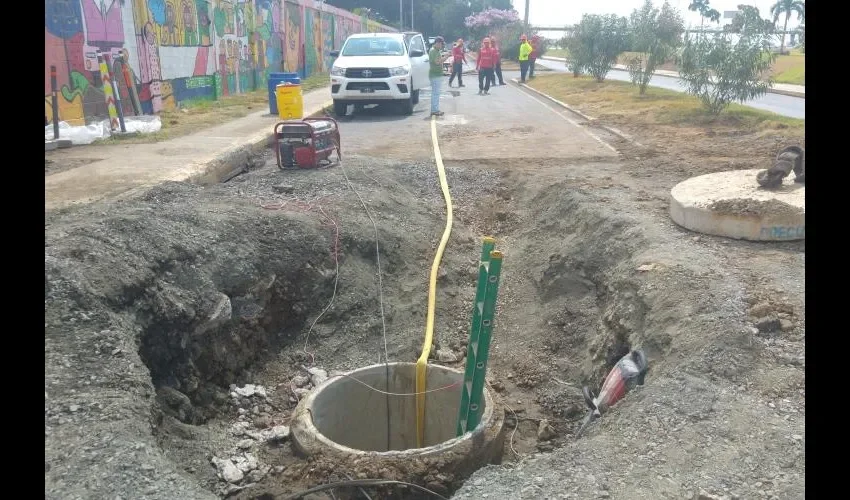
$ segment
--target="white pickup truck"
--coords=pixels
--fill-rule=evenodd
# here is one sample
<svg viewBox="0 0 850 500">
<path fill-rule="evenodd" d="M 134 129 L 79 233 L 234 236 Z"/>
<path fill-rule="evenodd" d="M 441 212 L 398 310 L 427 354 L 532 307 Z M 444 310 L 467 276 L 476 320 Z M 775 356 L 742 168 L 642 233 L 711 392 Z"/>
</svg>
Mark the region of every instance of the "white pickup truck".
<svg viewBox="0 0 850 500">
<path fill-rule="evenodd" d="M 420 90 L 429 86 L 429 58 L 422 33 L 364 33 L 351 35 L 344 43 L 340 51 L 331 51 L 331 56 L 336 58 L 330 72 L 331 93 L 334 105 L 334 111 L 337 116 L 345 116 L 349 105 L 385 104 L 390 103 L 397 105 L 404 114 L 411 115 L 418 101 Z"/>
</svg>

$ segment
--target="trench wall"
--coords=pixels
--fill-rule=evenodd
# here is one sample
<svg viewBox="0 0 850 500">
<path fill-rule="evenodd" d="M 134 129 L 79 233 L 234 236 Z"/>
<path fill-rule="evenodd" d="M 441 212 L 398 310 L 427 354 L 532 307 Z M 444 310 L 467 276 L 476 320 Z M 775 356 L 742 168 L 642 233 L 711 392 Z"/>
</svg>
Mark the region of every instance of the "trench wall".
<svg viewBox="0 0 850 500">
<path fill-rule="evenodd" d="M 97 57 L 102 55 L 119 87 L 121 106 L 126 116 L 157 113 L 196 100 L 216 100 L 222 97 L 266 88 L 269 72 L 297 72 L 303 77 L 326 71 L 332 63 L 329 52 L 339 47 L 349 34 L 364 32 L 397 31 L 360 15 L 311 0 L 45 0 L 45 116 L 52 121 L 50 66 L 56 66 L 59 119 L 74 125 L 108 117 L 108 108 Z M 138 100 L 131 99 L 128 83 L 136 88 Z"/>
</svg>

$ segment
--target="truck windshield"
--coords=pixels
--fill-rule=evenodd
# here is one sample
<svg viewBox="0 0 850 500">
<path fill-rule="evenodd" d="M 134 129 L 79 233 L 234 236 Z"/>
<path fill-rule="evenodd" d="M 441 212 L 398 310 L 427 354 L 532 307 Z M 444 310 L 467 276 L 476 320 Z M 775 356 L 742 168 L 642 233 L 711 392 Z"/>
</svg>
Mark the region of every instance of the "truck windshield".
<svg viewBox="0 0 850 500">
<path fill-rule="evenodd" d="M 341 56 L 399 56 L 405 53 L 403 44 L 397 39 L 388 37 L 384 38 L 378 37 L 373 38 L 354 38 L 349 40 L 344 47 Z"/>
</svg>

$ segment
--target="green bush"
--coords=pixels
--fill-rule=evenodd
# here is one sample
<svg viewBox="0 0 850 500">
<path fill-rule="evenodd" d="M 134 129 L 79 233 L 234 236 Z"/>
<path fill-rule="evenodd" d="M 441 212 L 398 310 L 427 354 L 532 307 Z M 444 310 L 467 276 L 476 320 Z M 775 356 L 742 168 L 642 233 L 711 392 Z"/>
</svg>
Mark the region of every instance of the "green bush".
<svg viewBox="0 0 850 500">
<path fill-rule="evenodd" d="M 605 77 L 615 64 L 619 55 L 628 49 L 630 40 L 627 18 L 614 15 L 591 15 L 585 14 L 579 24 L 574 27 L 571 35 L 566 42 L 570 52 L 570 64 L 573 72 L 588 72 L 599 82 L 604 81 Z"/>
<path fill-rule="evenodd" d="M 742 5 L 742 11 L 726 32 L 711 36 L 698 37 L 694 40 L 687 41 L 680 57 L 680 76 L 687 86 L 688 92 L 700 99 L 707 110 L 713 114 L 719 114 L 733 102 L 743 102 L 765 94 L 772 85 L 772 79 L 763 82 L 761 77 L 772 65 L 776 58 L 770 47 L 771 27 L 761 19 L 756 8 Z"/>
</svg>

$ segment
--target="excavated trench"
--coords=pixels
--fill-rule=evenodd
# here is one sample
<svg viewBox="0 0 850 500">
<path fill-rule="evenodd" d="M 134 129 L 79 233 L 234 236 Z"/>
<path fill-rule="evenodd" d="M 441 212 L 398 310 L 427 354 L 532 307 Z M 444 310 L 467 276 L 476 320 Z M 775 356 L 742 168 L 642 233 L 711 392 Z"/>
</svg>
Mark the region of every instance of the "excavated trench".
<svg viewBox="0 0 850 500">
<path fill-rule="evenodd" d="M 67 262 L 85 263 L 89 273 L 102 272 L 79 292 L 101 302 L 106 315 L 119 316 L 138 331 L 138 351 L 156 391 L 154 430 L 160 446 L 170 455 L 195 454 L 178 467 L 191 469 L 203 487 L 218 494 L 246 498 L 281 498 L 287 492 L 324 482 L 344 468 L 346 477 L 378 477 L 420 483 L 446 496 L 457 489 L 474 470 L 511 454 L 504 432 L 521 424 L 513 410 L 506 416 L 502 391 L 488 392 L 488 420 L 470 438 L 452 439 L 458 389 L 442 394 L 429 408 L 439 430 L 423 450 L 410 449 L 411 398 L 398 402 L 395 413 L 404 425 L 391 432 L 389 447 L 369 437 L 372 427 L 383 429 L 387 398 L 338 374 L 375 363 L 365 343 L 377 344 L 380 331 L 373 299 L 366 297 L 375 287 L 374 241 L 366 217 L 348 220 L 337 242 L 332 227 L 313 214 L 268 212 L 252 206 L 222 207 L 215 204 L 185 212 L 189 199 L 201 196 L 200 188 L 175 185 L 157 189 L 138 205 L 126 205 L 97 226 L 80 225 L 54 244 L 54 254 Z M 606 214 L 594 213 L 579 195 L 567 196 L 555 185 L 530 199 L 500 200 L 508 213 L 529 202 L 541 207 L 546 225 L 524 225 L 505 216 L 492 224 L 517 240 L 532 238 L 526 247 L 508 248 L 507 280 L 523 297 L 505 291 L 496 334 L 508 349 L 529 348 L 513 357 L 498 353 L 491 361 L 492 382 L 535 358 L 575 386 L 599 379 L 640 335 L 649 305 L 640 297 L 630 262 L 641 240 L 624 219 L 606 221 Z M 390 359 L 415 360 L 425 292 L 403 284 L 428 264 L 408 259 L 410 255 L 431 256 L 431 246 L 398 227 L 383 226 L 381 238 L 384 281 L 388 289 L 387 317 L 393 348 Z M 460 377 L 475 276 L 472 260 L 478 253 L 477 223 L 464 226 L 463 215 L 453 238 L 454 256 L 447 256 L 440 286 L 450 292 L 440 297 L 447 319 L 437 327 L 437 348 L 456 351 L 458 359 L 448 372 L 435 361 L 433 385 Z M 519 379 L 533 379 L 543 368 L 539 366 L 517 374 L 515 390 L 533 400 L 539 416 L 575 416 L 579 403 L 574 390 L 565 398 L 563 388 Z M 320 353 L 332 379 L 304 385 L 313 392 L 295 390 L 293 382 L 315 358 L 301 346 L 306 331 L 336 292 L 337 300 L 314 333 L 314 344 L 333 346 Z M 210 464 L 209 455 L 225 456 L 233 452 L 261 461 L 226 487 Z M 293 446 L 263 445 L 262 433 L 291 424 Z M 409 379 L 381 385 L 382 364 L 369 376 L 373 386 L 392 393 L 412 393 Z M 268 398 L 234 393 L 234 389 L 259 382 L 264 380 Z M 50 295 L 51 280 L 68 271 L 58 264 L 47 271 L 46 296 Z M 206 427 L 213 443 L 198 444 L 192 427 Z M 506 330 L 527 323 L 527 337 L 519 341 Z M 333 249 L 337 250 L 343 277 L 335 283 Z M 394 498 L 401 490 L 389 488 L 372 498 Z M 253 429 L 258 442 L 242 444 Z M 664 349 L 664 343 L 650 347 L 654 356 Z M 400 206 L 410 201 L 405 194 L 397 194 Z M 310 404 L 319 409 L 302 420 Z M 108 276 L 123 276 L 117 283 L 108 283 Z M 154 216 L 150 202 L 157 202 L 159 212 Z M 524 258 L 510 259 L 512 249 Z"/>
</svg>

